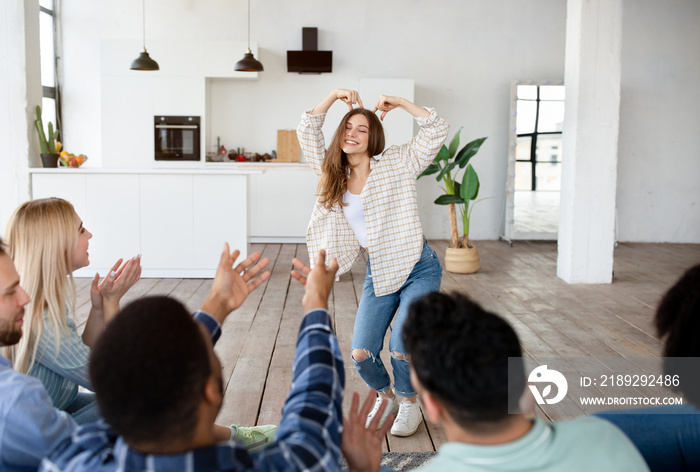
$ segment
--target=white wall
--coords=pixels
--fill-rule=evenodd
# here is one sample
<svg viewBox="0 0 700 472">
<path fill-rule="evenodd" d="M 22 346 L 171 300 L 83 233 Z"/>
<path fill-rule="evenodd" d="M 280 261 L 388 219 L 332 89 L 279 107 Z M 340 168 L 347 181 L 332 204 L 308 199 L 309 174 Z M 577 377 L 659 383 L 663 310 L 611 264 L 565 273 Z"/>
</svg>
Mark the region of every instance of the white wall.
<svg viewBox="0 0 700 472">
<path fill-rule="evenodd" d="M 502 227 L 508 137 L 509 85 L 513 79 L 563 80 L 566 2 L 559 0 L 437 0 L 430 2 L 398 0 L 356 0 L 350 6 L 324 0 L 269 0 L 251 2 L 251 39 L 259 45 L 257 57 L 266 67 L 257 81 L 215 80 L 210 86 L 212 141 L 219 135 L 227 147 L 240 147 L 263 153 L 275 148 L 276 130 L 296 128 L 301 111 L 315 104 L 334 87 L 358 88 L 362 78 L 413 78 L 416 104 L 434 106 L 453 126 L 449 139 L 462 126 L 463 142 L 485 135 L 489 138 L 473 161 L 481 180 L 481 197 L 495 197 L 478 204 L 471 223 L 473 239 L 496 239 Z M 659 6 L 650 0 L 625 3 L 619 184 L 619 235 L 622 240 L 700 242 L 700 211 L 678 210 L 680 202 L 697 202 L 699 190 L 691 156 L 697 151 L 698 137 L 689 131 L 700 114 L 687 95 L 698 104 L 698 90 L 690 91 L 690 83 L 699 83 L 700 57 L 697 53 L 698 3 L 693 0 L 676 0 Z M 68 149 L 91 155 L 87 165 L 99 165 L 102 146 L 100 120 L 100 41 L 107 39 L 133 40 L 141 38 L 141 2 L 135 0 L 115 2 L 63 1 L 64 39 L 64 140 Z M 246 0 L 147 0 L 146 5 L 146 45 L 155 60 L 159 51 L 148 46 L 150 40 L 246 40 Z M 286 73 L 286 51 L 301 49 L 301 27 L 319 27 L 319 49 L 334 51 L 333 74 L 303 75 Z M 421 218 L 428 238 L 448 238 L 447 209 L 431 204 L 440 191 L 433 178 L 419 181 Z M 673 191 L 664 186 L 647 197 L 652 182 L 661 172 L 654 165 L 662 153 L 673 161 L 663 184 L 672 183 Z M 128 148 L 129 136 L 113 145 Z M 641 166 L 636 165 L 642 153 L 648 156 Z M 666 80 L 663 91 L 655 87 Z"/>
<path fill-rule="evenodd" d="M 0 235 L 4 234 L 5 223 L 18 203 L 27 200 L 30 194 L 28 167 L 40 165 L 40 152 L 36 129 L 34 123 L 36 105 L 41 105 L 41 94 L 39 48 L 39 5 L 31 2 L 1 1 L 0 7 L 0 141 L 2 148 L 0 155 Z"/>
<path fill-rule="evenodd" d="M 669 0 L 662 2 L 651 0 L 625 1 L 623 18 L 622 85 L 618 169 L 618 239 L 624 241 L 675 242 L 700 242 L 700 37 L 700 2 L 691 0 Z"/>
</svg>

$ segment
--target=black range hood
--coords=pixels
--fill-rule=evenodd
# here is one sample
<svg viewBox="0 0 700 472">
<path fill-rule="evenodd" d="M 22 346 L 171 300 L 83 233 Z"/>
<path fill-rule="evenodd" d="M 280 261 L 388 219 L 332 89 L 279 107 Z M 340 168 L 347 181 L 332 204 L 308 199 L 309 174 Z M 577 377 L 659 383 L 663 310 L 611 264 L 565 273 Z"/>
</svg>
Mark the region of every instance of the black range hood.
<svg viewBox="0 0 700 472">
<path fill-rule="evenodd" d="M 328 73 L 332 72 L 332 51 L 318 51 L 318 28 L 314 27 L 302 27 L 302 44 L 303 50 L 299 51 L 287 51 L 287 60 L 288 72 L 296 72 L 302 74 L 313 74 Z"/>
</svg>

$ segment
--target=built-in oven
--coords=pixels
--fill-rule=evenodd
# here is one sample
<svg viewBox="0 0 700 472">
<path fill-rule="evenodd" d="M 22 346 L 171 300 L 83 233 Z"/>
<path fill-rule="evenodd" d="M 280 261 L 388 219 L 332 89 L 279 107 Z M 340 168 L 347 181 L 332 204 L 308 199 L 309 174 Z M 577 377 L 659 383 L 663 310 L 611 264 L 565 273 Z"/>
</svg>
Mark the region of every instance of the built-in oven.
<svg viewBox="0 0 700 472">
<path fill-rule="evenodd" d="M 154 116 L 155 136 L 155 160 L 178 161 L 198 161 L 201 159 L 200 152 L 200 117 L 196 116 Z"/>
</svg>

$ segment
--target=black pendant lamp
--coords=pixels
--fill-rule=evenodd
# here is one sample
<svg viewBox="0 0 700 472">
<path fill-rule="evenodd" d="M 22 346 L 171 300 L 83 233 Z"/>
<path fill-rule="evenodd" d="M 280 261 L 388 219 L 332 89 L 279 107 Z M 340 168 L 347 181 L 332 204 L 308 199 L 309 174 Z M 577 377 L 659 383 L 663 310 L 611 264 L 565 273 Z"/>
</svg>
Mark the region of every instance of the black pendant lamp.
<svg viewBox="0 0 700 472">
<path fill-rule="evenodd" d="M 250 48 L 250 0 L 248 0 L 248 51 L 244 55 L 243 59 L 242 59 L 235 64 L 234 69 L 236 71 L 253 72 L 257 72 L 264 71 L 262 63 L 254 58 Z"/>
<path fill-rule="evenodd" d="M 143 44 L 144 50 L 140 53 L 139 57 L 134 60 L 131 64 L 130 70 L 139 70 L 146 71 L 159 70 L 159 66 L 157 62 L 150 58 L 145 46 L 145 0 L 142 1 L 143 21 Z"/>
</svg>

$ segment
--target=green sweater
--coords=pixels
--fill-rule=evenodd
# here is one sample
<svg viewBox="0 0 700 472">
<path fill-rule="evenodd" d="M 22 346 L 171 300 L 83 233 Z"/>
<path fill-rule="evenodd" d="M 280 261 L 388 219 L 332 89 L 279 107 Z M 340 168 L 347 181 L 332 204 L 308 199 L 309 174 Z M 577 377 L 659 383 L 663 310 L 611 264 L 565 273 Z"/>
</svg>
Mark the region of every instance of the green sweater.
<svg viewBox="0 0 700 472">
<path fill-rule="evenodd" d="M 453 442 L 443 444 L 433 460 L 419 470 L 423 472 L 436 472 L 513 471 L 536 470 L 541 472 L 550 471 L 594 471 L 598 472 L 647 471 L 648 467 L 640 454 L 632 443 L 617 427 L 602 419 L 591 417 L 580 417 L 575 419 L 550 423 L 537 418 L 533 422 L 533 426 L 527 434 L 516 441 L 499 445 L 481 445 Z"/>
</svg>

